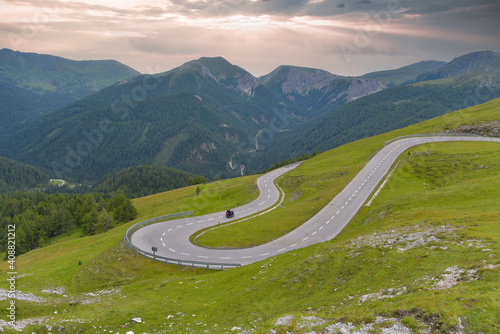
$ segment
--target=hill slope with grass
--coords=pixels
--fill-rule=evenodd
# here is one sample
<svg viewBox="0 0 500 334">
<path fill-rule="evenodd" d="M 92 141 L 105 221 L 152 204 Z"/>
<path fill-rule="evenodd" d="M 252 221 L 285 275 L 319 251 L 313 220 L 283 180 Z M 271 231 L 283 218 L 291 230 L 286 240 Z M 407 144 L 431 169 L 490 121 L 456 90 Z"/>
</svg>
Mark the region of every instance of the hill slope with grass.
<svg viewBox="0 0 500 334">
<path fill-rule="evenodd" d="M 223 272 L 184 268 L 147 261 L 130 253 L 121 242 L 124 232 L 133 222 L 100 235 L 81 238 L 70 236 L 42 249 L 30 252 L 16 259 L 17 318 L 26 331 L 47 332 L 47 326 L 63 333 L 127 332 L 188 333 L 241 333 L 251 330 L 256 333 L 314 332 L 329 333 L 358 329 L 374 332 L 390 327 L 396 332 L 494 333 L 499 325 L 500 234 L 499 173 L 500 152 L 497 143 L 454 143 L 430 144 L 414 148 L 404 154 L 392 177 L 370 207 L 363 208 L 334 240 L 274 257 L 262 262 Z M 304 162 L 279 183 L 286 194 L 283 209 L 275 221 L 303 221 L 338 192 L 387 140 L 404 135 L 450 131 L 463 127 L 479 128 L 500 118 L 500 103 L 498 99 L 485 104 L 449 114 L 409 127 L 339 147 Z M 194 186 L 134 200 L 139 212 L 138 221 L 195 207 L 195 215 L 219 210 L 226 205 L 236 206 L 254 198 L 254 176 L 207 184 L 197 196 Z M 9 300 L 0 301 L 0 307 L 7 308 Z M 4 261 L 0 268 L 5 273 L 9 270 Z M 131 320 L 139 316 L 141 323 Z"/>
</svg>

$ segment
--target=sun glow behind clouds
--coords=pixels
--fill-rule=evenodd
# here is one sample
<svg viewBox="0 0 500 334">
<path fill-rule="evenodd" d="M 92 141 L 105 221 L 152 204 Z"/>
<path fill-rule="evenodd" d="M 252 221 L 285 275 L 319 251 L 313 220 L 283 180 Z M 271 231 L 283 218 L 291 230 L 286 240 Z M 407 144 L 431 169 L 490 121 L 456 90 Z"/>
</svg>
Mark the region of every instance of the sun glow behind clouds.
<svg viewBox="0 0 500 334">
<path fill-rule="evenodd" d="M 1 0 L 3 16 L 0 23 L 0 46 L 23 51 L 42 52 L 74 59 L 89 59 L 114 58 L 140 69 L 151 62 L 160 64 L 166 69 L 178 66 L 181 61 L 188 61 L 203 56 L 222 55 L 241 67 L 252 66 L 255 74 L 264 74 L 282 63 L 321 68 L 346 75 L 361 74 L 375 69 L 394 67 L 396 63 L 409 64 L 407 60 L 448 59 L 473 51 L 491 49 L 498 52 L 498 0 L 478 0 L 466 4 L 462 1 L 434 0 L 404 1 L 379 0 L 363 1 L 321 0 L 150 0 L 143 2 L 137 0 Z M 342 43 L 352 45 L 357 51 L 358 60 L 348 65 L 340 47 Z M 386 15 L 390 3 L 400 3 L 397 9 Z"/>
<path fill-rule="evenodd" d="M 291 18 L 280 17 L 267 15 L 254 16 L 238 15 L 231 15 L 233 16 L 204 18 L 195 18 L 184 16 L 177 16 L 176 19 L 179 22 L 188 26 L 219 30 L 254 30 L 280 28 L 294 29 L 315 28 L 319 27 L 332 28 L 350 28 L 344 22 L 340 21 L 329 20 L 303 16 L 298 16 Z"/>
<path fill-rule="evenodd" d="M 211 29 L 234 30 L 258 29 L 264 27 L 269 28 L 277 25 L 277 22 L 273 21 L 270 16 L 266 15 L 258 16 L 254 16 L 235 15 L 219 18 L 193 18 L 185 16 L 178 16 L 177 21 L 189 26 Z M 287 23 L 278 23 L 282 25 Z"/>
</svg>

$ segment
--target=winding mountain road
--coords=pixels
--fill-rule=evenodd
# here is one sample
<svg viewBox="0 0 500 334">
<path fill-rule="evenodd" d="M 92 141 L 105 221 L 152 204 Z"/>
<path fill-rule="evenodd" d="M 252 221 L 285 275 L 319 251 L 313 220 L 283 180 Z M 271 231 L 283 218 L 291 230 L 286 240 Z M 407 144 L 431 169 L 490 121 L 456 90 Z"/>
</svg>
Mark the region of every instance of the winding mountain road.
<svg viewBox="0 0 500 334">
<path fill-rule="evenodd" d="M 314 216 L 295 230 L 266 244 L 250 248 L 236 249 L 210 249 L 197 246 L 188 241 L 190 236 L 201 229 L 219 224 L 228 221 L 225 217 L 225 212 L 158 223 L 141 228 L 132 235 L 131 241 L 133 245 L 140 249 L 147 251 L 153 246 L 158 248 L 157 255 L 188 261 L 201 261 L 217 263 L 237 263 L 243 265 L 259 261 L 289 251 L 333 239 L 347 225 L 387 173 L 391 166 L 404 151 L 411 147 L 423 144 L 437 142 L 464 141 L 477 141 L 500 142 L 500 138 L 457 136 L 427 136 L 401 139 L 390 143 L 379 151 L 337 196 Z M 271 207 L 279 200 L 280 192 L 273 183 L 275 179 L 299 165 L 295 164 L 278 169 L 259 178 L 257 182 L 260 190 L 260 195 L 256 200 L 244 206 L 234 209 L 236 219 L 262 212 Z"/>
</svg>

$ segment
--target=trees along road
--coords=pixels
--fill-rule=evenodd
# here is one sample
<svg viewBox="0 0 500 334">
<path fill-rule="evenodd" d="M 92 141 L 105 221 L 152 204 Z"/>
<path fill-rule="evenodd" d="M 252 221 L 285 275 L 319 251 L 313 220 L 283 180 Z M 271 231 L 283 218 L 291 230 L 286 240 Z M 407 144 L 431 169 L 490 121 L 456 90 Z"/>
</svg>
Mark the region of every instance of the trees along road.
<svg viewBox="0 0 500 334">
<path fill-rule="evenodd" d="M 401 139 L 388 144 L 377 153 L 341 192 L 330 202 L 314 216 L 293 231 L 268 243 L 256 247 L 237 249 L 212 249 L 196 246 L 189 241 L 190 236 L 199 230 L 233 220 L 237 220 L 264 211 L 276 204 L 280 196 L 280 192 L 273 183 L 275 179 L 299 165 L 297 164 L 283 167 L 266 174 L 257 180 L 260 196 L 254 201 L 241 207 L 233 208 L 235 212 L 235 218 L 225 219 L 225 211 L 207 215 L 162 222 L 146 226 L 133 233 L 131 240 L 133 245 L 145 251 L 150 251 L 153 246 L 158 248 L 156 255 L 187 261 L 199 261 L 213 263 L 237 263 L 243 265 L 259 261 L 289 251 L 333 239 L 349 222 L 366 201 L 375 188 L 388 172 L 391 166 L 404 151 L 411 147 L 423 144 L 437 142 L 464 141 L 477 141 L 500 142 L 500 138 L 457 136 L 426 136 Z"/>
</svg>

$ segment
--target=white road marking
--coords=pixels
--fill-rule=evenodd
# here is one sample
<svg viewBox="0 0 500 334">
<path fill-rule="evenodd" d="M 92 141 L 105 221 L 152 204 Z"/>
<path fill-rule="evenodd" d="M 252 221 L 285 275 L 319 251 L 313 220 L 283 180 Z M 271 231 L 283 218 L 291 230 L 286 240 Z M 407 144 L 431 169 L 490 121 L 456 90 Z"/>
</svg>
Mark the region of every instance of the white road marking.
<svg viewBox="0 0 500 334">
<path fill-rule="evenodd" d="M 232 258 L 230 257 L 219 257 L 219 259 L 226 260 L 228 260 Z"/>
<path fill-rule="evenodd" d="M 177 251 L 171 248 L 168 249 L 171 250 L 169 251 L 175 252 Z"/>
<path fill-rule="evenodd" d="M 260 254 L 260 256 L 266 256 L 270 254 L 268 253 L 262 253 L 264 254 Z"/>
<path fill-rule="evenodd" d="M 260 203 L 259 206 L 265 203 L 265 201 L 264 201 Z"/>
<path fill-rule="evenodd" d="M 181 253 L 181 254 L 186 256 L 190 256 L 190 254 L 185 253 Z"/>
<path fill-rule="evenodd" d="M 298 244 L 296 243 L 293 244 L 289 247 L 292 248 L 296 246 Z"/>
<path fill-rule="evenodd" d="M 207 259 L 210 257 L 206 256 L 197 256 L 198 258 L 202 258 Z"/>
<path fill-rule="evenodd" d="M 285 251 L 285 248 L 284 248 L 277 250 L 278 253 L 281 252 Z"/>
<path fill-rule="evenodd" d="M 253 257 L 251 256 L 246 256 L 244 257 L 240 258 L 242 259 L 248 259 Z"/>
<path fill-rule="evenodd" d="M 165 243 L 162 242 L 163 246 L 166 247 Z"/>
<path fill-rule="evenodd" d="M 169 232 L 173 230 L 171 227 L 168 231 Z"/>
<path fill-rule="evenodd" d="M 302 240 L 303 241 L 304 241 L 308 240 L 308 237 L 307 237 Z"/>
</svg>

